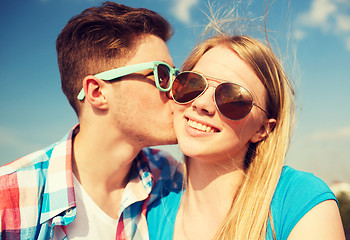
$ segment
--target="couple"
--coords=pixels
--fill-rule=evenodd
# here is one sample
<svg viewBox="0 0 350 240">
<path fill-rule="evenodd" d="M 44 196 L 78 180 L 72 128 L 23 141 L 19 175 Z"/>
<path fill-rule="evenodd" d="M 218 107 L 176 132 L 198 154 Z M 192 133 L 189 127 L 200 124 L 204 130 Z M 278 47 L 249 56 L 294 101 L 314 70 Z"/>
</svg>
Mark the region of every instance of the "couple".
<svg viewBox="0 0 350 240">
<path fill-rule="evenodd" d="M 63 90 L 80 121 L 62 140 L 44 149 L 28 155 L 0 168 L 0 213 L 1 239 L 233 239 L 345 239 L 335 197 L 326 185 L 318 178 L 283 165 L 293 118 L 293 91 L 278 60 L 268 47 L 249 37 L 219 35 L 205 41 L 193 50 L 185 62 L 181 74 L 174 66 L 166 44 L 172 33 L 170 24 L 155 12 L 145 9 L 132 8 L 111 2 L 106 2 L 101 6 L 88 9 L 71 19 L 59 35 L 56 44 Z M 177 143 L 186 157 L 184 166 L 163 152 L 145 148 L 149 146 Z"/>
</svg>

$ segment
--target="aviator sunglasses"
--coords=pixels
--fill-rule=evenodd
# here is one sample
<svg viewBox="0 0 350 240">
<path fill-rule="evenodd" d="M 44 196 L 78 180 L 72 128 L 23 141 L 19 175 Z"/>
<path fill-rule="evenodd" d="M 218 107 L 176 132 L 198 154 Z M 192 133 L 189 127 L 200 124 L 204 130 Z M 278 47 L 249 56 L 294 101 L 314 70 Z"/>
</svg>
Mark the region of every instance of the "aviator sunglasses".
<svg viewBox="0 0 350 240">
<path fill-rule="evenodd" d="M 179 70 L 170 66 L 166 63 L 159 61 L 148 62 L 139 64 L 131 65 L 114 69 L 99 73 L 93 76 L 105 81 L 110 81 L 140 71 L 148 69 L 152 69 L 154 75 L 156 87 L 163 92 L 168 92 L 172 86 L 173 78 L 177 76 L 179 72 Z M 79 100 L 83 100 L 85 96 L 84 89 L 82 88 L 77 97 Z"/>
<path fill-rule="evenodd" d="M 242 86 L 232 82 L 222 82 L 215 87 L 215 91 L 214 98 L 216 106 L 220 113 L 226 118 L 234 121 L 243 119 L 249 114 L 253 106 L 257 107 L 268 115 L 266 111 L 256 104 L 250 91 Z M 205 77 L 201 74 L 189 71 L 184 71 L 177 75 L 173 83 L 172 89 L 171 91 L 172 97 L 177 104 L 186 104 L 193 101 L 204 93 L 208 89 L 209 85 L 207 78 L 216 81 L 221 79 L 210 77 Z"/>
</svg>

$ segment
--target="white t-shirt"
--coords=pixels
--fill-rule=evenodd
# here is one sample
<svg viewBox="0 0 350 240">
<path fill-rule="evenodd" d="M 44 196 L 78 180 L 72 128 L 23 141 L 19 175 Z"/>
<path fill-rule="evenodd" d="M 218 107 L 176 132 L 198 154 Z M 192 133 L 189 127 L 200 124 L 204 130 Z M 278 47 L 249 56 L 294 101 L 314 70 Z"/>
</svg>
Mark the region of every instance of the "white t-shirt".
<svg viewBox="0 0 350 240">
<path fill-rule="evenodd" d="M 92 239 L 96 240 L 97 239 L 115 239 L 116 237 L 117 221 L 109 216 L 102 210 L 101 210 L 85 191 L 73 174 L 73 179 L 76 202 L 76 208 L 77 214 L 75 220 L 70 224 L 66 226 L 67 233 L 67 237 L 69 240 Z"/>
</svg>

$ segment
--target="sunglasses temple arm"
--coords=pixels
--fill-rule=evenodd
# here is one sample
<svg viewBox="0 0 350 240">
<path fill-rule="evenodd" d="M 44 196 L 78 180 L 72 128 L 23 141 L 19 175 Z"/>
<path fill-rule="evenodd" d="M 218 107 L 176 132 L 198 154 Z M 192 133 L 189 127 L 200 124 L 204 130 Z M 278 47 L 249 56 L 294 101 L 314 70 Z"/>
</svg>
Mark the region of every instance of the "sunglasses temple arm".
<svg viewBox="0 0 350 240">
<path fill-rule="evenodd" d="M 269 114 L 262 108 L 255 103 L 252 104 L 261 110 L 269 117 Z"/>
</svg>

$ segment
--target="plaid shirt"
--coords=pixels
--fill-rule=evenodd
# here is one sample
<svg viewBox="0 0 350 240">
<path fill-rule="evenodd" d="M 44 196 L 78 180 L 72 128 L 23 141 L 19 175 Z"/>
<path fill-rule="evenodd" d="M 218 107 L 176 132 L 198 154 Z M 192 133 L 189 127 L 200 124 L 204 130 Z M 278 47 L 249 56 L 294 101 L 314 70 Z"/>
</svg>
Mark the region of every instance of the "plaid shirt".
<svg viewBox="0 0 350 240">
<path fill-rule="evenodd" d="M 1 233 L 0 240 L 9 239 L 13 240 L 20 239 L 67 239 L 65 226 L 74 221 L 76 214 L 76 206 L 72 175 L 72 139 L 79 130 L 79 126 L 75 126 L 65 138 L 45 149 L 30 154 L 0 168 L 0 225 Z M 120 209 L 116 236 L 116 240 L 133 239 L 138 240 L 149 239 L 146 217 L 147 206 L 160 196 L 162 187 L 171 184 L 180 185 L 181 174 L 175 169 L 176 161 L 168 155 L 160 151 L 146 148 L 142 150 L 134 160 L 131 171 L 131 178 L 124 191 Z"/>
</svg>

